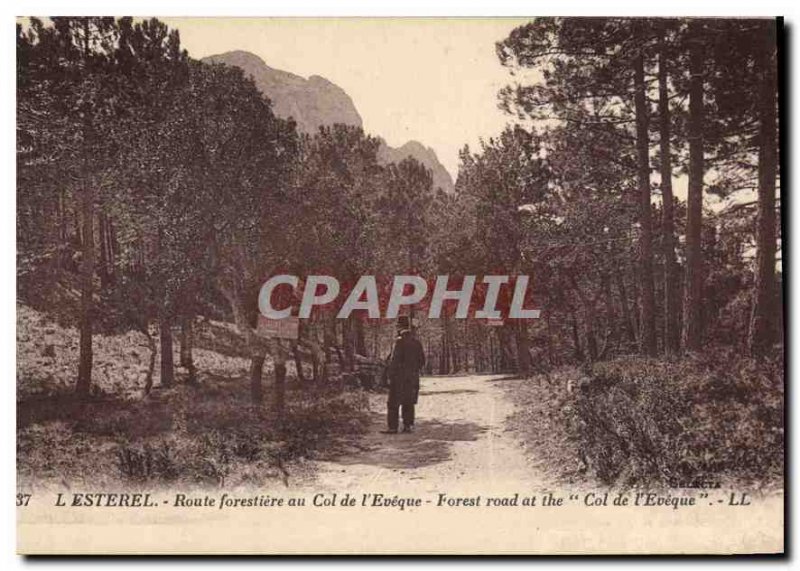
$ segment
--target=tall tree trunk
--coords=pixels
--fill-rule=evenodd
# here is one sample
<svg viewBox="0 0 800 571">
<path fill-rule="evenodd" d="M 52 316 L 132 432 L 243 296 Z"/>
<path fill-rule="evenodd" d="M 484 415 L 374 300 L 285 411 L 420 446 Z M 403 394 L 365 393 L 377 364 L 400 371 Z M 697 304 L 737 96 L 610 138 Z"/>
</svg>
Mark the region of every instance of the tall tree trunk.
<svg viewBox="0 0 800 571">
<path fill-rule="evenodd" d="M 291 347 L 295 364 L 298 380 L 303 383 L 307 383 L 308 379 L 305 374 L 303 367 L 302 357 L 300 348 L 303 339 L 307 339 L 307 346 L 310 350 L 311 360 L 314 364 L 316 359 L 315 354 L 318 349 L 310 338 L 312 336 L 308 333 L 302 319 L 298 324 L 298 337 L 297 341 L 291 343 Z M 312 364 L 312 374 L 315 381 L 316 379 L 316 367 Z"/>
<path fill-rule="evenodd" d="M 162 315 L 159 320 L 160 343 L 161 355 L 160 365 L 161 377 L 161 386 L 165 388 L 171 387 L 174 383 L 173 341 L 171 327 L 171 322 L 168 316 Z"/>
<path fill-rule="evenodd" d="M 640 306 L 640 280 L 639 276 L 638 259 L 636 263 L 631 264 L 631 283 L 632 309 L 631 313 L 635 336 L 638 344 L 641 334 L 641 326 L 640 313 L 638 309 Z M 636 254 L 632 254 L 632 258 L 635 258 Z"/>
<path fill-rule="evenodd" d="M 551 311 L 545 311 L 546 327 L 546 349 L 548 365 L 550 368 L 554 368 L 556 365 L 554 358 L 554 354 L 552 344 L 553 337 L 552 328 L 552 321 L 551 317 L 552 313 Z"/>
<path fill-rule="evenodd" d="M 477 372 L 478 364 L 477 349 L 475 339 L 475 335 L 470 324 L 469 320 L 464 320 L 464 337 L 467 343 L 466 358 L 465 357 L 467 371 L 473 371 Z M 472 362 L 470 365 L 470 357 L 471 356 Z"/>
<path fill-rule="evenodd" d="M 518 366 L 519 372 L 522 376 L 526 377 L 530 376 L 531 368 L 530 345 L 528 335 L 527 326 L 524 320 L 518 320 L 515 329 L 518 358 Z"/>
<path fill-rule="evenodd" d="M 634 99 L 636 122 L 637 175 L 639 206 L 639 219 L 641 230 L 639 245 L 639 257 L 641 292 L 641 319 L 640 352 L 647 355 L 655 355 L 657 350 L 655 316 L 655 297 L 653 267 L 652 224 L 651 203 L 648 123 L 649 123 L 644 76 L 644 58 L 640 51 L 634 61 Z"/>
<path fill-rule="evenodd" d="M 775 341 L 777 329 L 775 325 L 779 320 L 775 306 L 776 292 L 775 268 L 776 262 L 776 226 L 775 199 L 777 168 L 777 136 L 776 119 L 777 75 L 775 21 L 769 21 L 765 26 L 763 42 L 760 48 L 757 62 L 760 79 L 759 109 L 758 204 L 756 269 L 752 313 L 748 338 L 748 347 L 751 354 L 757 357 L 765 355 Z"/>
<path fill-rule="evenodd" d="M 336 329 L 336 324 L 334 319 L 327 315 L 322 317 L 323 337 L 323 345 L 326 363 L 330 363 L 331 359 L 330 353 L 330 349 L 335 346 L 337 342 Z"/>
<path fill-rule="evenodd" d="M 355 315 L 353 324 L 355 335 L 354 344 L 355 342 L 355 352 L 360 355 L 364 356 L 368 356 L 364 322 L 364 316 L 360 315 Z"/>
<path fill-rule="evenodd" d="M 110 243 L 110 269 L 112 273 L 112 284 L 116 284 L 116 262 L 119 250 L 119 246 L 116 229 L 112 221 L 109 221 L 109 225 L 110 233 L 109 237 Z"/>
<path fill-rule="evenodd" d="M 631 313 L 624 280 L 624 271 L 618 268 L 615 273 L 615 277 L 620 297 L 622 316 L 624 323 L 624 327 L 628 341 L 632 344 L 636 342 L 635 327 Z"/>
<path fill-rule="evenodd" d="M 112 219 L 107 215 L 105 215 L 105 232 L 106 240 L 105 240 L 107 256 L 107 271 L 109 284 L 113 286 L 116 282 L 116 274 L 115 269 L 116 263 L 114 245 L 114 227 Z"/>
<path fill-rule="evenodd" d="M 614 302 L 611 286 L 611 278 L 608 271 L 603 271 L 601 275 L 601 289 L 604 302 L 606 318 L 606 325 L 604 333 L 604 338 L 606 342 L 600 356 L 601 359 L 605 357 L 605 353 L 609 347 L 609 338 L 618 348 L 620 335 L 618 327 L 619 321 L 616 306 Z"/>
<path fill-rule="evenodd" d="M 659 48 L 659 69 L 658 73 L 659 95 L 660 165 L 662 200 L 662 244 L 664 263 L 664 348 L 667 356 L 679 351 L 680 337 L 679 325 L 680 297 L 677 262 L 675 252 L 671 151 L 670 138 L 670 119 L 668 81 L 668 66 L 665 41 L 662 36 Z"/>
<path fill-rule="evenodd" d="M 93 330 L 93 321 L 94 265 L 95 251 L 93 225 L 94 211 L 94 194 L 90 182 L 86 179 L 81 190 L 82 235 L 81 288 L 80 319 L 80 348 L 78 377 L 76 387 L 76 392 L 79 398 L 84 399 L 90 395 L 93 358 L 92 340 Z"/>
<path fill-rule="evenodd" d="M 449 350 L 448 341 L 448 333 L 446 325 L 446 320 L 442 322 L 442 337 L 441 346 L 440 369 L 440 374 L 449 374 L 449 358 L 448 354 Z"/>
<path fill-rule="evenodd" d="M 352 315 L 341 322 L 342 330 L 342 342 L 344 350 L 345 366 L 346 371 L 351 372 L 354 370 L 354 351 L 355 339 Z"/>
<path fill-rule="evenodd" d="M 317 384 L 321 380 L 320 375 L 320 365 L 318 357 L 316 352 L 312 352 L 312 381 Z"/>
<path fill-rule="evenodd" d="M 107 229 L 106 218 L 102 210 L 97 214 L 98 222 L 98 229 L 99 263 L 98 274 L 99 274 L 101 289 L 107 288 L 109 284 L 109 268 L 106 243 L 107 245 Z"/>
<path fill-rule="evenodd" d="M 150 355 L 148 368 L 145 379 L 144 395 L 148 395 L 152 389 L 154 369 L 157 350 L 157 346 L 150 332 L 148 323 L 146 323 L 142 326 L 141 331 L 146 338 Z"/>
<path fill-rule="evenodd" d="M 64 188 L 62 187 L 59 191 L 59 246 L 58 256 L 59 260 L 58 267 L 60 269 L 64 267 L 66 262 L 69 249 L 67 248 L 68 244 L 67 219 L 67 202 Z"/>
<path fill-rule="evenodd" d="M 490 328 L 487 334 L 488 335 L 489 349 L 488 347 L 489 358 L 489 368 L 492 373 L 498 372 L 496 365 L 497 361 L 496 354 L 496 345 L 494 337 Z"/>
<path fill-rule="evenodd" d="M 508 355 L 505 337 L 504 325 L 503 326 L 495 327 L 496 335 L 497 361 L 498 372 L 507 372 L 508 362 Z"/>
<path fill-rule="evenodd" d="M 254 353 L 251 357 L 250 370 L 250 390 L 252 403 L 256 405 L 260 404 L 263 400 L 263 389 L 262 376 L 266 353 L 267 352 L 263 351 Z"/>
<path fill-rule="evenodd" d="M 95 256 L 93 224 L 94 212 L 94 190 L 89 176 L 90 142 L 94 139 L 90 114 L 85 112 L 82 126 L 83 138 L 83 178 L 80 193 L 83 230 L 81 274 L 80 347 L 78 377 L 76 385 L 76 393 L 80 399 L 86 399 L 90 395 L 93 358 L 92 346 L 93 324 L 93 287 Z M 83 18 L 83 58 L 84 72 L 89 61 L 90 43 L 89 18 Z"/>
<path fill-rule="evenodd" d="M 196 381 L 196 371 L 193 360 L 193 342 L 194 338 L 193 325 L 193 318 L 190 316 L 182 316 L 180 320 L 181 329 L 180 342 L 180 366 L 186 369 L 188 373 L 188 382 L 193 385 Z"/>
<path fill-rule="evenodd" d="M 283 414 L 285 407 L 286 371 L 287 370 L 285 358 L 280 341 L 274 338 L 272 355 L 274 360 L 275 378 L 274 392 L 273 409 L 279 416 Z"/>
<path fill-rule="evenodd" d="M 704 143 L 703 138 L 704 106 L 703 102 L 704 90 L 704 48 L 703 25 L 697 20 L 691 20 L 689 27 L 690 61 L 689 124 L 688 128 L 689 150 L 689 173 L 687 207 L 686 250 L 686 280 L 684 292 L 684 313 L 682 339 L 684 348 L 688 351 L 696 351 L 701 347 L 702 333 L 703 256 L 701 243 L 704 162 Z"/>
</svg>

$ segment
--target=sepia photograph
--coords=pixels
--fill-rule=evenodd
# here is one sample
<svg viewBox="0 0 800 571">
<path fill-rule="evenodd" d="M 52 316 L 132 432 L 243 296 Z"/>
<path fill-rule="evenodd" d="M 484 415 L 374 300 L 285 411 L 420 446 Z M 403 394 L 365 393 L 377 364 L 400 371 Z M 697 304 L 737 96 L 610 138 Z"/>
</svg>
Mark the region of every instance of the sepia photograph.
<svg viewBox="0 0 800 571">
<path fill-rule="evenodd" d="M 19 554 L 416 555 L 783 555 L 785 501 L 785 350 L 782 189 L 786 63 L 784 21 L 779 17 L 592 17 L 400 18 L 28 16 L 16 18 L 16 523 Z"/>
</svg>

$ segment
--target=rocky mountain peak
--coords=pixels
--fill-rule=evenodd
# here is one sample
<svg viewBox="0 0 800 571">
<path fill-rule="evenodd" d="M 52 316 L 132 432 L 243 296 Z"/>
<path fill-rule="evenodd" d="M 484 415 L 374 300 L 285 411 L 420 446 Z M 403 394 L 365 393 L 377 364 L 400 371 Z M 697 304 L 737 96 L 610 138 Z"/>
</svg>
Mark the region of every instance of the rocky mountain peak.
<svg viewBox="0 0 800 571">
<path fill-rule="evenodd" d="M 338 85 L 319 75 L 312 75 L 306 79 L 296 74 L 269 67 L 261 57 L 243 50 L 237 50 L 203 58 L 204 62 L 224 64 L 238 67 L 251 77 L 260 91 L 271 100 L 275 114 L 281 117 L 293 117 L 300 132 L 313 133 L 321 126 L 328 126 L 338 123 L 363 127 L 363 121 L 349 95 Z M 382 142 L 378 157 L 384 163 L 400 161 L 409 156 L 419 161 L 432 171 L 434 185 L 452 193 L 454 187 L 452 177 L 439 161 L 434 150 L 416 141 L 410 141 L 398 148 L 393 148 Z"/>
</svg>

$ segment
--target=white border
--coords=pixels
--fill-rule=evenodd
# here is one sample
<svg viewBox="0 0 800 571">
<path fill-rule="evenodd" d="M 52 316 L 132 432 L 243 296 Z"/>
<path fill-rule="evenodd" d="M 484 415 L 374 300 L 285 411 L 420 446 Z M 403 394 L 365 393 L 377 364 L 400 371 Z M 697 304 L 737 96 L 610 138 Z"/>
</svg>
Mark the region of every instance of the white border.
<svg viewBox="0 0 800 571">
<path fill-rule="evenodd" d="M 14 424 L 15 412 L 15 375 L 16 333 L 15 310 L 16 224 L 14 159 L 15 147 L 15 40 L 11 25 L 17 15 L 79 15 L 92 14 L 182 16 L 405 16 L 440 17 L 555 15 L 730 16 L 761 16 L 784 15 L 790 32 L 794 32 L 798 2 L 768 0 L 750 1 L 699 2 L 695 0 L 674 0 L 651 3 L 641 1 L 609 2 L 560 0 L 552 3 L 510 0 L 479 2 L 464 0 L 394 0 L 388 1 L 366 0 L 317 0 L 261 1 L 227 0 L 223 3 L 202 3 L 186 0 L 169 2 L 150 0 L 109 2 L 96 0 L 64 3 L 51 0 L 25 2 L 15 0 L 3 3 L 2 10 L 6 27 L 1 37 L 0 84 L 2 128 L 0 132 L 3 186 L 0 190 L 0 231 L 2 235 L 0 266 L 3 271 L 0 283 L 0 360 L 2 367 L 2 434 L 0 456 L 2 463 L 0 556 L 5 568 L 20 568 L 27 563 L 15 555 L 16 535 L 15 509 L 12 500 L 16 487 L 15 464 L 16 448 Z M 794 417 L 798 415 L 797 387 L 791 389 L 792 426 L 787 426 L 792 445 L 792 455 L 796 465 L 798 449 L 794 428 Z M 711 561 L 659 560 L 658 565 L 679 566 L 683 569 L 697 568 Z M 559 563 L 532 561 L 539 568 L 574 568 L 589 562 L 571 560 Z M 273 568 L 318 566 L 319 561 L 292 562 L 273 560 L 266 563 Z M 792 496 L 795 519 L 789 540 L 796 548 L 798 491 L 794 487 Z M 164 568 L 171 563 L 144 559 L 136 562 L 154 571 Z M 435 563 L 414 560 L 403 563 L 419 571 L 432 567 Z M 643 561 L 592 560 L 594 564 L 609 565 L 630 564 L 641 565 Z M 800 198 L 790 200 L 791 210 L 785 224 L 798 217 Z M 800 354 L 800 338 L 795 334 L 788 349 L 790 354 Z M 789 52 L 790 76 L 797 77 L 797 58 Z M 793 145 L 787 164 L 799 165 L 797 145 Z M 789 305 L 791 322 L 797 323 L 800 305 Z M 201 564 L 206 568 L 224 567 L 229 562 L 212 561 Z M 798 259 L 792 247 L 788 261 L 796 273 Z M 797 113 L 795 108 L 791 125 L 784 125 L 792 133 L 796 133 Z M 800 285 L 792 273 L 792 297 L 796 298 Z M 48 567 L 65 563 L 61 561 L 37 562 L 37 567 Z M 375 565 L 375 563 L 340 561 L 338 565 Z M 172 565 L 195 566 L 198 561 L 183 561 Z M 476 561 L 479 566 L 503 565 L 496 562 Z M 111 566 L 113 562 L 102 561 L 91 566 Z M 792 103 L 796 103 L 796 90 L 791 87 Z M 72 565 L 86 565 L 87 561 L 72 561 Z M 738 561 L 739 565 L 751 565 L 754 561 Z M 793 471 L 788 480 L 797 484 Z M 798 375 L 786 382 L 793 386 Z"/>
</svg>

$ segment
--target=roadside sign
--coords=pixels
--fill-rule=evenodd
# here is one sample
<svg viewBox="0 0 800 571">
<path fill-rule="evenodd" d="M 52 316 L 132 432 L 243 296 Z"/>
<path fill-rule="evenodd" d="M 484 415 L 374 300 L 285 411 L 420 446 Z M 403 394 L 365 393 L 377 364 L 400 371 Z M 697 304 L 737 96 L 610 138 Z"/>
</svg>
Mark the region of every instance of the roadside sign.
<svg viewBox="0 0 800 571">
<path fill-rule="evenodd" d="M 295 340 L 299 339 L 299 317 L 292 316 L 282 319 L 271 319 L 259 314 L 257 328 L 257 334 L 262 337 Z"/>
</svg>

